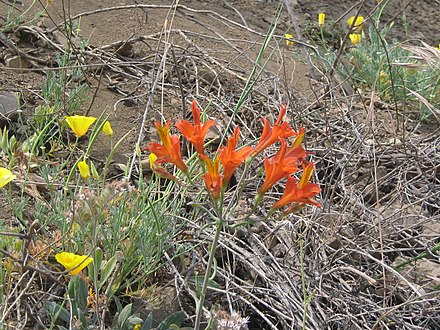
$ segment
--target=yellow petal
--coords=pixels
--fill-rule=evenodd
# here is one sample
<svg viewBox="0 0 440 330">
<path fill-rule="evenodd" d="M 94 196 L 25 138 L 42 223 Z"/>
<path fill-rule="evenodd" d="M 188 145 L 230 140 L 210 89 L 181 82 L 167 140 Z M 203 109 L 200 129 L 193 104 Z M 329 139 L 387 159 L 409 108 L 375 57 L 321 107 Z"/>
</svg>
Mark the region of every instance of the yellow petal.
<svg viewBox="0 0 440 330">
<path fill-rule="evenodd" d="M 286 42 L 285 40 L 287 46 L 290 46 L 294 44 L 293 41 L 287 39 L 292 39 L 293 37 L 293 35 L 286 33 L 284 37 L 286 38 Z"/>
<path fill-rule="evenodd" d="M 356 45 L 360 43 L 361 41 L 362 35 L 360 34 L 350 34 L 349 37 L 353 45 Z"/>
<path fill-rule="evenodd" d="M 318 24 L 321 28 L 325 23 L 325 18 L 326 14 L 324 13 L 319 13 L 318 16 Z"/>
<path fill-rule="evenodd" d="M 91 125 L 96 121 L 96 117 L 82 116 L 77 115 L 73 116 L 66 116 L 65 119 L 67 123 L 74 133 L 78 138 L 81 137 L 86 134 Z"/>
<path fill-rule="evenodd" d="M 113 133 L 113 131 L 111 125 L 109 121 L 106 121 L 103 126 L 102 129 L 102 130 L 107 136 L 112 137 Z"/>
<path fill-rule="evenodd" d="M 157 158 L 157 157 L 154 153 L 150 153 L 149 158 L 149 160 L 150 166 L 156 162 Z"/>
<path fill-rule="evenodd" d="M 85 179 L 88 179 L 90 176 L 90 171 L 89 166 L 85 160 L 78 162 L 78 168 L 80 172 L 81 177 Z"/>
<path fill-rule="evenodd" d="M 0 188 L 1 188 L 16 178 L 16 175 L 12 174 L 12 172 L 8 169 L 1 167 L 0 168 Z"/>
<path fill-rule="evenodd" d="M 85 255 L 77 255 L 73 253 L 67 252 L 56 253 L 55 257 L 58 263 L 59 262 L 66 270 L 70 270 L 69 273 L 71 275 L 75 275 L 82 271 L 85 267 L 93 261 L 93 258 L 89 257 Z"/>
<path fill-rule="evenodd" d="M 347 21 L 348 26 L 351 27 L 353 26 L 353 32 L 358 33 L 360 33 L 362 30 L 362 24 L 364 21 L 364 17 L 362 16 L 358 16 L 355 21 L 355 17 L 357 16 L 351 16 Z"/>
</svg>

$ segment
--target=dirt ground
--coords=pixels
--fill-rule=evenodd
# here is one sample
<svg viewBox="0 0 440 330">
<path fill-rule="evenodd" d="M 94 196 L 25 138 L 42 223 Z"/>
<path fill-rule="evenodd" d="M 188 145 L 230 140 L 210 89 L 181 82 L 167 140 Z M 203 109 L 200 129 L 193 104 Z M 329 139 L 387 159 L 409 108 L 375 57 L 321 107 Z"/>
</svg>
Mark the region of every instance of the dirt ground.
<svg viewBox="0 0 440 330">
<path fill-rule="evenodd" d="M 318 179 L 323 191 L 322 199 L 325 206 L 319 215 L 306 215 L 315 224 L 308 234 L 311 241 L 307 246 L 307 275 L 317 299 L 311 304 L 307 329 L 354 329 L 358 326 L 369 328 L 386 316 L 385 307 L 391 314 L 396 310 L 407 318 L 416 312 L 415 321 L 431 330 L 440 322 L 440 302 L 430 296 L 424 310 L 418 304 L 414 310 L 405 310 L 426 288 L 440 284 L 438 254 L 404 275 L 418 284 L 409 288 L 397 280 L 387 287 L 373 286 L 364 290 L 372 272 L 366 265 L 381 258 L 379 246 L 385 244 L 388 249 L 384 255 L 391 266 L 403 256 L 413 255 L 437 241 L 440 229 L 439 218 L 438 123 L 435 119 L 419 124 L 413 112 L 397 113 L 378 101 L 379 112 L 373 112 L 368 100 L 359 101 L 337 94 L 341 99 L 324 100 L 322 79 L 312 76 L 310 63 L 305 61 L 301 47 L 286 47 L 282 37 L 287 32 L 296 36 L 294 20 L 303 28 L 315 24 L 318 12 L 326 12 L 328 21 L 339 21 L 343 27 L 347 18 L 357 13 L 366 16 L 374 9 L 377 1 L 340 1 L 308 0 L 289 1 L 294 15 L 276 1 L 257 0 L 215 1 L 180 1 L 178 10 L 170 10 L 170 1 L 111 0 L 89 1 L 55 1 L 48 5 L 47 14 L 32 21 L 28 19 L 47 3 L 43 0 L 26 15 L 28 22 L 4 34 L 26 59 L 18 65 L 8 62 L 16 49 L 0 39 L 0 92 L 20 92 L 24 115 L 32 116 L 36 106 L 44 102 L 39 97 L 48 69 L 57 67 L 53 56 L 68 46 L 81 47 L 66 36 L 63 25 L 67 17 L 77 18 L 79 36 L 87 42 L 84 55 L 87 60 L 82 81 L 90 87 L 87 100 L 80 112 L 98 116 L 105 110 L 110 116 L 116 140 L 128 134 L 115 157 L 115 163 L 127 164 L 139 139 L 142 146 L 155 137 L 152 121 L 166 118 L 179 119 L 188 115 L 188 106 L 194 97 L 204 107 L 209 105 L 209 115 L 225 127 L 255 62 L 264 39 L 279 9 L 279 21 L 270 45 L 273 55 L 235 121 L 249 139 L 261 130 L 259 119 L 262 115 L 275 117 L 280 103 L 289 103 L 288 119 L 294 127 L 307 126 L 309 147 L 318 163 Z M 250 329 L 300 329 L 300 306 L 294 298 L 302 299 L 299 277 L 298 250 L 293 249 L 300 235 L 290 222 L 262 229 L 254 234 L 256 243 L 267 244 L 261 237 L 280 231 L 267 253 L 277 261 L 269 264 L 264 259 L 242 261 L 244 270 L 259 266 L 268 273 L 267 278 L 247 278 L 271 292 L 266 302 L 264 292 L 251 297 L 252 306 L 262 307 L 260 314 L 237 298 L 235 307 L 251 318 Z M 438 46 L 440 6 L 437 0 L 390 0 L 383 12 L 383 22 L 395 21 L 395 27 L 389 37 L 417 45 L 421 42 Z M 92 153 L 95 162 L 103 164 L 110 150 L 110 142 L 104 137 L 99 139 Z M 14 216 L 10 204 L 4 197 L 0 199 L 1 219 Z M 7 21 L 7 1 L 0 1 L 0 25 Z M 24 0 L 15 4 L 18 13 L 23 11 L 32 1 Z M 375 262 L 373 269 L 380 272 L 387 267 Z M 388 329 L 397 329 L 394 318 L 389 320 Z M 427 277 L 416 280 L 421 268 Z M 426 173 L 421 185 L 417 180 L 422 173 Z M 13 123 L 10 127 L 19 134 L 19 128 Z M 266 306 L 275 299 L 273 310 Z M 414 184 L 414 189 L 408 189 L 407 181 Z M 115 165 L 114 175 L 122 175 Z M 60 118 L 68 111 L 63 108 Z M 382 220 L 384 227 L 376 226 Z"/>
</svg>

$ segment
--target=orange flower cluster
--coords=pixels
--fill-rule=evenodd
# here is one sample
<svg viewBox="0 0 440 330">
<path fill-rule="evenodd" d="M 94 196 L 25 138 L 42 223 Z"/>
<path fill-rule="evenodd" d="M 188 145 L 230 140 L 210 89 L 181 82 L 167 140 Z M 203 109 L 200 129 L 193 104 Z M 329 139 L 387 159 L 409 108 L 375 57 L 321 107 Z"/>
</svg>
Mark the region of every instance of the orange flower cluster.
<svg viewBox="0 0 440 330">
<path fill-rule="evenodd" d="M 181 120 L 176 123 L 177 128 L 187 141 L 193 145 L 206 170 L 203 177 L 206 188 L 214 200 L 219 200 L 237 168 L 248 159 L 252 159 L 269 147 L 278 142 L 280 143 L 280 148 L 275 155 L 264 159 L 265 179 L 257 194 L 262 197 L 273 186 L 281 180 L 287 178 L 286 189 L 280 200 L 273 205 L 273 209 L 289 206 L 286 212 L 294 211 L 306 204 L 321 206 L 313 199 L 320 191 L 319 186 L 313 183 L 309 183 L 314 170 L 314 164 L 305 160 L 307 154 L 301 145 L 304 138 L 304 128 L 296 132 L 283 119 L 286 112 L 286 105 L 282 106 L 279 116 L 273 126 L 264 118 L 262 120 L 264 125 L 261 137 L 255 148 L 248 146 L 237 149 L 238 140 L 240 133 L 239 127 L 235 128 L 233 135 L 228 138 L 226 145 L 219 148 L 217 156 L 212 161 L 205 153 L 205 137 L 210 128 L 218 124 L 213 119 L 201 123 L 201 111 L 198 107 L 196 101 L 192 101 L 192 107 L 193 123 L 186 120 Z M 175 177 L 166 171 L 160 164 L 169 163 L 173 164 L 184 173 L 188 175 L 188 168 L 182 158 L 180 140 L 178 136 L 170 134 L 170 121 L 163 126 L 157 122 L 155 124 L 161 143 L 150 142 L 147 148 L 151 152 L 150 157 L 151 168 L 157 175 L 169 179 L 175 179 Z M 299 170 L 299 164 L 303 169 L 303 173 L 299 183 L 292 175 Z M 287 138 L 295 136 L 293 143 L 289 147 Z"/>
</svg>

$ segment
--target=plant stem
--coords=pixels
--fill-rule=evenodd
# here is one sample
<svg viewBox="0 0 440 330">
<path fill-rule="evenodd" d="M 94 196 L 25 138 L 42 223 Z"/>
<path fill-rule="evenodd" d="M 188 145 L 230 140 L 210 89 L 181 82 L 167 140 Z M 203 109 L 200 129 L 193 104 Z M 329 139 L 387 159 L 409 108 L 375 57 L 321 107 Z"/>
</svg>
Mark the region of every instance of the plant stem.
<svg viewBox="0 0 440 330">
<path fill-rule="evenodd" d="M 305 280 L 304 258 L 304 240 L 305 230 L 301 235 L 299 243 L 300 249 L 300 260 L 301 280 L 303 292 L 303 312 L 302 329 L 304 330 L 306 329 L 307 317 L 307 312 L 308 298 Z"/>
<path fill-rule="evenodd" d="M 208 262 L 206 272 L 204 278 L 200 295 L 200 300 L 196 306 L 196 318 L 195 323 L 194 330 L 199 330 L 201 321 L 204 303 L 208 285 L 208 282 L 210 278 L 211 270 L 215 256 L 216 247 L 217 247 L 220 235 L 223 225 L 222 213 L 220 210 L 218 220 L 216 224 L 216 230 L 213 242 L 210 249 Z"/>
</svg>

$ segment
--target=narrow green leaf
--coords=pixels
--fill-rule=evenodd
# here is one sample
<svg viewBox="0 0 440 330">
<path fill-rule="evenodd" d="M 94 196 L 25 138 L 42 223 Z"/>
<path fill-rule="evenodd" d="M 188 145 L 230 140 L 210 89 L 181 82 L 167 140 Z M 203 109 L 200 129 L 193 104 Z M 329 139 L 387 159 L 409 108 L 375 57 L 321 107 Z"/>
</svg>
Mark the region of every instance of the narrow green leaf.
<svg viewBox="0 0 440 330">
<path fill-rule="evenodd" d="M 107 261 L 102 268 L 100 280 L 100 288 L 102 288 L 105 284 L 108 279 L 113 272 L 116 266 L 117 260 L 116 255 L 115 255 Z"/>
<path fill-rule="evenodd" d="M 150 313 L 145 321 L 142 326 L 141 330 L 151 330 L 153 318 L 152 317 L 152 313 Z"/>
<path fill-rule="evenodd" d="M 70 313 L 63 307 L 54 302 L 50 301 L 48 301 L 47 303 L 46 301 L 47 310 L 48 310 L 51 317 L 53 323 L 59 318 L 65 322 L 69 322 L 70 318 Z"/>
<path fill-rule="evenodd" d="M 172 314 L 168 317 L 158 326 L 157 330 L 169 330 L 172 325 L 175 325 L 180 326 L 181 324 L 185 319 L 185 314 L 183 311 L 181 311 L 177 312 Z"/>
</svg>

